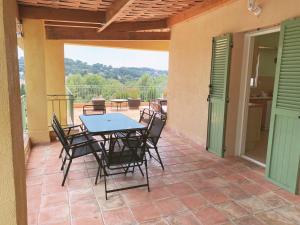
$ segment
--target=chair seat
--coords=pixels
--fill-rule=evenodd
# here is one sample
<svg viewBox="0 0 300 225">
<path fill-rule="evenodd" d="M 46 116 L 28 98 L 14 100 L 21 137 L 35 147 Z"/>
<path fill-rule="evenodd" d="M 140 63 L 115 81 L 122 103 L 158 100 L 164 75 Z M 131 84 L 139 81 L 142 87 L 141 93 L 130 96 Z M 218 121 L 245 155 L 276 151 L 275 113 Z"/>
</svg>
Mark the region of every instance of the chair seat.
<svg viewBox="0 0 300 225">
<path fill-rule="evenodd" d="M 92 145 L 92 149 L 90 146 L 91 145 L 87 145 L 80 147 L 79 147 L 73 150 L 73 158 L 75 158 L 90 154 L 96 152 L 94 151 L 99 152 L 101 151 L 100 146 L 97 142 L 90 144 Z"/>
<path fill-rule="evenodd" d="M 88 134 L 86 135 L 88 136 L 83 135 L 75 137 L 77 136 L 75 136 L 70 140 L 72 144 L 76 144 L 89 140 L 95 140 L 95 139 L 92 135 Z"/>
<path fill-rule="evenodd" d="M 137 149 L 135 154 L 134 150 L 127 149 L 123 150 L 123 146 L 121 145 L 116 145 L 114 148 L 114 152 L 110 152 L 110 153 L 107 152 L 103 154 L 103 158 L 108 166 L 111 166 L 123 164 L 127 164 L 133 161 L 133 160 L 135 156 L 135 162 L 137 161 L 141 162 L 143 161 L 143 157 L 141 155 L 142 152 L 141 149 Z M 108 155 L 109 153 L 109 157 Z"/>
</svg>

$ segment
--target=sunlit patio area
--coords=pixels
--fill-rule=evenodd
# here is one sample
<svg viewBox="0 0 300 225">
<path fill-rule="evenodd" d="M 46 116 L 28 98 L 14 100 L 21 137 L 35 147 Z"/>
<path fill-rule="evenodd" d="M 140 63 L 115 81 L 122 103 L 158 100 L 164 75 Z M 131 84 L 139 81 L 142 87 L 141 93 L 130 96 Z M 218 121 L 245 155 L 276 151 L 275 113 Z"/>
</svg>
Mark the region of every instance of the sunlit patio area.
<svg viewBox="0 0 300 225">
<path fill-rule="evenodd" d="M 264 177 L 264 169 L 240 158 L 234 157 L 220 158 L 208 152 L 202 147 L 165 129 L 159 142 L 159 150 L 165 166 L 164 172 L 158 163 L 148 157 L 150 185 L 150 192 L 145 188 L 126 190 L 108 194 L 108 200 L 105 200 L 104 183 L 102 178 L 95 186 L 95 180 L 98 164 L 93 156 L 87 156 L 79 159 L 75 159 L 71 167 L 65 186 L 60 186 L 64 174 L 60 171 L 61 161 L 58 156 L 61 150 L 61 145 L 58 141 L 47 145 L 35 146 L 32 150 L 26 168 L 28 216 L 29 225 L 88 225 L 149 224 L 200 224 L 204 225 L 221 224 L 234 224 L 238 225 L 247 224 L 300 224 L 300 197 L 289 193 L 270 183 Z M 125 176 L 124 174 L 108 179 L 108 187 L 120 187 L 145 180 L 139 173 L 130 173 Z M 139 114 L 138 110 L 124 110 L 124 112 L 136 119 Z"/>
</svg>

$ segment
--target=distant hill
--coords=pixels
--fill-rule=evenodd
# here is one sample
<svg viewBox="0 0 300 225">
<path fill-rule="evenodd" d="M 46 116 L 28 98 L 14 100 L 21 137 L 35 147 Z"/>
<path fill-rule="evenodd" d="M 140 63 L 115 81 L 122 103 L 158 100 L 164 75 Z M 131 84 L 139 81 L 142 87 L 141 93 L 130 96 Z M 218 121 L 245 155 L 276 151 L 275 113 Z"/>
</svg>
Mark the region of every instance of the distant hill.
<svg viewBox="0 0 300 225">
<path fill-rule="evenodd" d="M 124 67 L 117 68 L 110 66 L 104 65 L 99 63 L 90 65 L 85 62 L 78 60 L 73 60 L 65 57 L 65 72 L 66 76 L 73 74 L 79 74 L 83 75 L 91 73 L 94 74 L 100 74 L 104 77 L 108 79 L 115 79 L 121 81 L 121 82 L 139 79 L 143 74 L 147 74 L 153 76 L 168 75 L 168 71 L 162 70 L 158 70 L 150 68 Z M 24 72 L 24 59 L 22 56 L 19 60 L 19 68 L 21 76 Z"/>
<path fill-rule="evenodd" d="M 67 58 L 65 58 L 65 73 L 68 77 L 69 74 L 82 74 L 82 75 L 90 73 L 95 74 L 101 74 L 103 77 L 122 81 L 127 80 L 134 80 L 138 79 L 144 74 L 149 74 L 150 76 L 154 76 L 167 75 L 168 71 L 161 70 L 157 70 L 149 68 L 123 67 L 117 68 L 110 66 L 104 65 L 99 63 L 91 65 L 88 64 L 79 60 L 74 60 Z"/>
</svg>

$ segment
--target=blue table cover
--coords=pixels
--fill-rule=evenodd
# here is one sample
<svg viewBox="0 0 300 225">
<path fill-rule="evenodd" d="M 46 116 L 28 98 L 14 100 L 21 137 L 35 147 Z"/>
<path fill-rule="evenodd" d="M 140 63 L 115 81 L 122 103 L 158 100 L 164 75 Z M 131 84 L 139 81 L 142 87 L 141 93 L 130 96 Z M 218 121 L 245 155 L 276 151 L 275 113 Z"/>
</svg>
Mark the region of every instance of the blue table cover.
<svg viewBox="0 0 300 225">
<path fill-rule="evenodd" d="M 146 127 L 142 124 L 130 118 L 123 114 L 119 113 L 108 113 L 110 114 L 98 115 L 80 115 L 79 117 L 82 122 L 90 134 L 91 133 L 98 134 L 105 133 L 109 133 L 121 131 L 135 130 L 139 130 L 146 129 Z"/>
</svg>

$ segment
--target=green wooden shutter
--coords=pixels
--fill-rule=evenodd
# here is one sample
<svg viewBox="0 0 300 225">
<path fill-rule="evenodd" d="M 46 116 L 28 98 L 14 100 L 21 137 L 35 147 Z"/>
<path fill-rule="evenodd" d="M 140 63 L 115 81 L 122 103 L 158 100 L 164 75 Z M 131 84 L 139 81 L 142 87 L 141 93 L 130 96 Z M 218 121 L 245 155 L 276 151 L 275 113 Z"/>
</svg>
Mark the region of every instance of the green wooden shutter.
<svg viewBox="0 0 300 225">
<path fill-rule="evenodd" d="M 222 157 L 224 156 L 224 144 L 226 124 L 226 118 L 228 98 L 228 90 L 229 80 L 232 38 L 232 34 L 227 34 L 217 37 L 213 38 L 212 51 L 211 73 L 210 80 L 208 101 L 209 105 L 208 116 L 207 136 L 207 140 L 206 147 L 208 151 L 218 155 Z"/>
<path fill-rule="evenodd" d="M 267 161 L 266 176 L 273 182 L 283 188 L 295 193 L 297 189 L 300 151 L 300 19 L 283 22 L 281 29 L 279 47 L 273 98 L 271 120 L 269 135 Z"/>
</svg>

